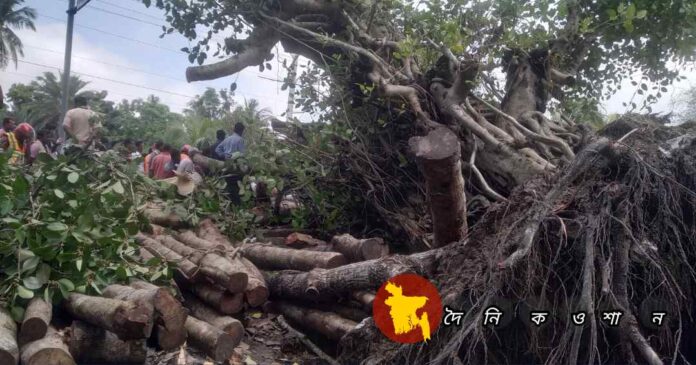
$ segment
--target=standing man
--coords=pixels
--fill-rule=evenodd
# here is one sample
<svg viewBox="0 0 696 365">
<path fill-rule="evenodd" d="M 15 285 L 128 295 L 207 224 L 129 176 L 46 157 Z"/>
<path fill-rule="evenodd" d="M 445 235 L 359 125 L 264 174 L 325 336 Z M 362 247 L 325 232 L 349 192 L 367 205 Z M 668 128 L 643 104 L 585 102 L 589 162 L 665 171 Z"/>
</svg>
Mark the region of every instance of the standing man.
<svg viewBox="0 0 696 365">
<path fill-rule="evenodd" d="M 159 180 L 166 179 L 175 176 L 174 172 L 167 170 L 168 165 L 172 162 L 171 153 L 172 149 L 169 144 L 165 144 L 162 148 L 160 153 L 152 159 L 151 164 L 149 175 L 152 178 Z"/>
<path fill-rule="evenodd" d="M 230 159 L 234 153 L 238 153 L 243 154 L 245 151 L 245 144 L 242 136 L 245 128 L 241 122 L 237 122 L 234 127 L 234 133 L 225 139 L 215 148 L 215 152 L 221 159 L 226 160 Z M 239 189 L 238 182 L 242 180 L 242 176 L 238 174 L 231 174 L 226 178 L 227 186 L 227 191 L 229 199 L 235 204 L 240 204 Z"/>
<path fill-rule="evenodd" d="M 94 120 L 97 115 L 97 113 L 89 109 L 86 98 L 82 96 L 76 96 L 74 99 L 75 107 L 66 113 L 63 123 L 63 127 L 67 134 L 71 139 L 73 144 L 83 149 L 91 148 L 96 139 L 99 126 Z"/>
<path fill-rule="evenodd" d="M 211 147 L 209 156 L 206 156 L 219 160 L 224 160 L 224 158 L 223 157 L 218 155 L 216 151 L 217 147 L 225 140 L 226 136 L 226 134 L 224 130 L 217 130 L 216 135 L 216 143 Z"/>
<path fill-rule="evenodd" d="M 156 155 L 157 156 L 160 152 L 161 147 L 162 148 L 163 143 L 161 140 L 157 140 L 152 147 L 151 152 L 146 155 L 144 159 L 143 165 L 143 169 L 145 176 L 149 176 L 151 177 L 150 173 L 151 171 L 152 161 Z"/>
<path fill-rule="evenodd" d="M 9 160 L 9 164 L 19 165 L 23 163 L 28 148 L 34 137 L 34 129 L 27 123 L 22 123 L 11 132 L 6 133 L 5 137 L 6 139 L 6 149 L 12 149 L 12 155 Z"/>
</svg>

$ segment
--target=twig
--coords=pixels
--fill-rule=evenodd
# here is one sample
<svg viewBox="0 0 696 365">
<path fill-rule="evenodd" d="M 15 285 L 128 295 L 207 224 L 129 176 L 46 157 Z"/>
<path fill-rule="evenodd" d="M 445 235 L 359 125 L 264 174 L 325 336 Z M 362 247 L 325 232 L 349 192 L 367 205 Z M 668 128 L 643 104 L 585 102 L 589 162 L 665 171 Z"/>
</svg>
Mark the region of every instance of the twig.
<svg viewBox="0 0 696 365">
<path fill-rule="evenodd" d="M 328 363 L 332 365 L 339 365 L 341 364 L 324 352 L 309 339 L 308 339 L 306 335 L 292 327 L 288 324 L 282 315 L 277 317 L 278 323 L 285 329 L 297 338 L 306 346 L 320 358 Z"/>
<path fill-rule="evenodd" d="M 617 142 L 617 143 L 621 143 L 629 137 L 634 133 L 640 129 L 641 128 L 635 128 L 620 138 Z"/>
</svg>

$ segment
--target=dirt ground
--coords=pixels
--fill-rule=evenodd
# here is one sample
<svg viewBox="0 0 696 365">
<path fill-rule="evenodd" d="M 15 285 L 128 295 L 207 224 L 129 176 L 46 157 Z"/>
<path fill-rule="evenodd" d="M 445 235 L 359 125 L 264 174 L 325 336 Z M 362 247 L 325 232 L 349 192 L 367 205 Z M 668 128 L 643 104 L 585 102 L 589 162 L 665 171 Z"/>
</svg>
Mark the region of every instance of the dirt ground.
<svg viewBox="0 0 696 365">
<path fill-rule="evenodd" d="M 276 321 L 277 315 L 252 310 L 245 312 L 244 318 L 239 318 L 245 324 L 245 338 L 235 350 L 234 354 L 229 361 L 229 365 L 317 365 L 326 363 L 307 350 L 305 346 L 291 334 L 290 334 Z M 158 352 L 152 351 L 148 356 L 147 365 L 213 365 L 214 361 L 195 349 L 185 345 L 179 350 L 168 352 Z"/>
</svg>

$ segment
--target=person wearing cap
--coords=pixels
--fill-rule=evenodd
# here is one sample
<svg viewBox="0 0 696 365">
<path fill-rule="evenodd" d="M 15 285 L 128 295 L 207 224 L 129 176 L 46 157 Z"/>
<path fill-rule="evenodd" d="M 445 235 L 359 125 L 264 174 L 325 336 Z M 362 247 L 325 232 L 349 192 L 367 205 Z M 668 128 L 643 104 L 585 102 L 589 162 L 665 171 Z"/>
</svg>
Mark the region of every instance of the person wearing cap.
<svg viewBox="0 0 696 365">
<path fill-rule="evenodd" d="M 7 141 L 5 149 L 12 150 L 12 154 L 8 162 L 10 164 L 18 165 L 23 163 L 25 155 L 29 146 L 34 138 L 34 129 L 27 123 L 21 123 L 11 132 L 6 133 L 5 137 Z"/>
</svg>

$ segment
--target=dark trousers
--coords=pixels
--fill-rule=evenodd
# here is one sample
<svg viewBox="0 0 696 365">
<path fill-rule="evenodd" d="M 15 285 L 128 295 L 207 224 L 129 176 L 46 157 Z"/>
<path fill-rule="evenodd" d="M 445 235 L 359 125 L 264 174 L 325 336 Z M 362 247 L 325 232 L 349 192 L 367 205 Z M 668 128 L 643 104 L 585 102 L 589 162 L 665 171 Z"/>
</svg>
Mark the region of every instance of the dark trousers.
<svg viewBox="0 0 696 365">
<path fill-rule="evenodd" d="M 240 190 L 238 184 L 238 182 L 242 181 L 242 177 L 237 175 L 231 175 L 226 177 L 226 192 L 229 200 L 235 205 L 241 205 L 240 195 L 239 194 Z"/>
</svg>

